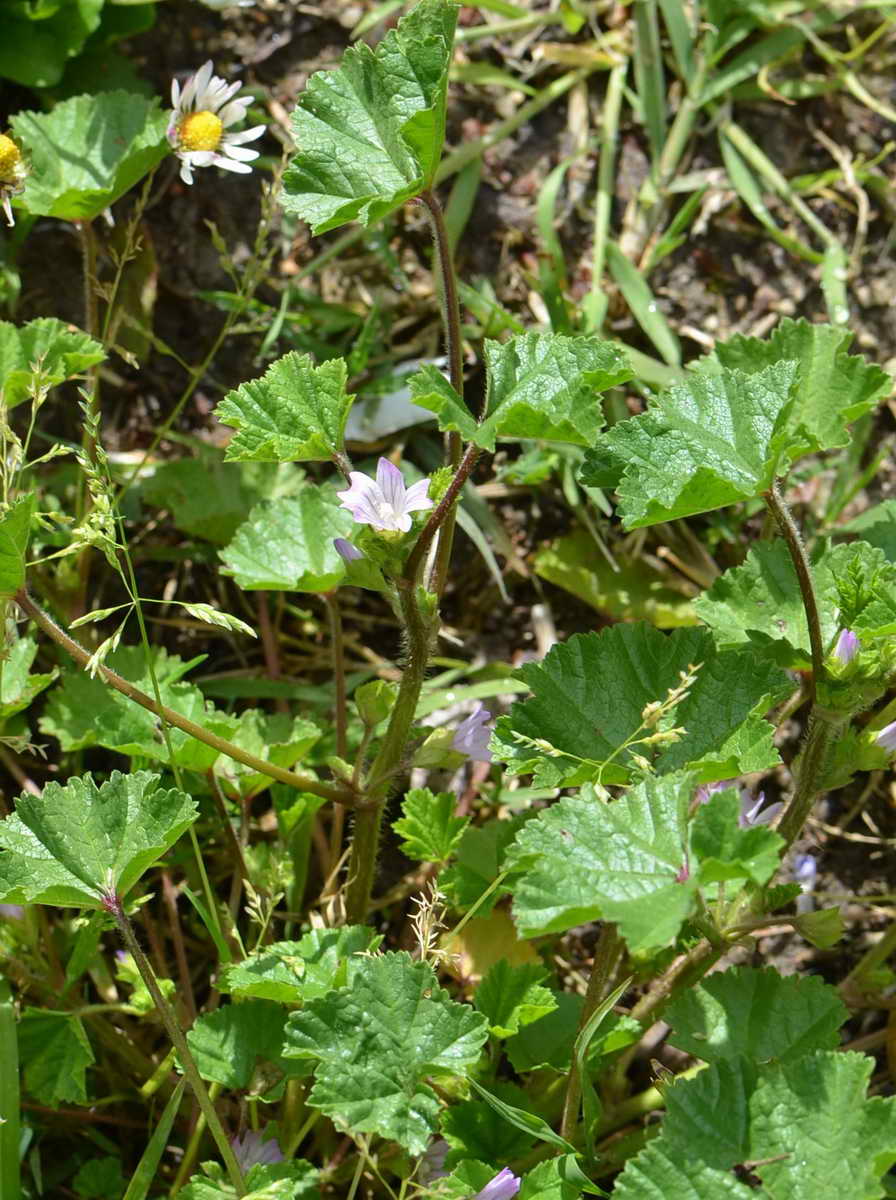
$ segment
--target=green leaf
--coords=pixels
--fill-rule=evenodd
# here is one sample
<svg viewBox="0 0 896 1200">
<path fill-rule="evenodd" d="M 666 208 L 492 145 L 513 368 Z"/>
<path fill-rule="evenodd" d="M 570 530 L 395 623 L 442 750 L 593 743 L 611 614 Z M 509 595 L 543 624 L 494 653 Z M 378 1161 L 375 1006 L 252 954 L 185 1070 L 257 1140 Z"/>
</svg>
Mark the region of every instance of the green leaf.
<svg viewBox="0 0 896 1200">
<path fill-rule="evenodd" d="M 710 1063 L 742 1056 L 759 1063 L 776 1060 L 790 1062 L 813 1051 L 834 1049 L 839 1043 L 838 1031 L 849 1015 L 836 990 L 817 976 L 783 976 L 769 968 L 736 967 L 710 976 L 696 986 L 675 996 L 663 1015 L 672 1026 L 671 1044 L 692 1055 Z"/>
<path fill-rule="evenodd" d="M 617 801 L 604 802 L 589 784 L 577 795 L 563 798 L 525 826 L 508 853 L 508 861 L 524 869 L 514 888 L 514 918 L 523 937 L 535 937 L 599 919 L 614 921 L 633 952 L 657 949 L 672 940 L 695 905 L 696 881 L 679 877 L 686 858 L 688 805 L 693 794 L 689 778 L 675 777 L 647 780 Z"/>
<path fill-rule="evenodd" d="M 283 1035 L 287 1014 L 282 1005 L 261 999 L 249 999 L 238 1003 L 232 1003 L 200 1016 L 186 1036 L 198 1069 L 203 1078 L 233 1089 L 245 1089 L 255 1077 L 257 1069 L 274 1077 L 270 1082 L 277 1083 L 284 1074 L 296 1074 L 295 1064 L 282 1058 Z M 269 1090 L 262 1085 L 261 1091 Z"/>
<path fill-rule="evenodd" d="M 37 652 L 37 643 L 31 639 L 24 637 L 13 642 L 8 648 L 5 660 L 0 661 L 0 723 L 28 707 L 37 695 L 45 689 L 56 677 L 55 672 L 43 674 L 29 674 L 30 669 Z"/>
<path fill-rule="evenodd" d="M 693 1156 L 683 1157 L 660 1136 L 627 1162 L 624 1171 L 618 1176 L 613 1189 L 614 1200 L 755 1200 L 756 1192 L 735 1178 L 730 1172 L 707 1166 Z"/>
<path fill-rule="evenodd" d="M 755 1168 L 767 1192 L 778 1200 L 816 1200 L 821 1196 L 853 1196 L 868 1199 L 885 1195 L 879 1179 L 896 1160 L 896 1099 L 866 1099 L 866 1089 L 875 1061 L 869 1056 L 857 1053 L 818 1052 L 769 1071 L 758 1084 L 750 1105 L 752 1118 L 750 1156 L 754 1160 L 770 1160 Z"/>
<path fill-rule="evenodd" d="M 837 534 L 849 533 L 859 534 L 863 540 L 873 546 L 882 549 L 889 562 L 896 562 L 896 500 L 887 500 L 870 508 L 851 521 L 841 526 L 836 530 Z"/>
<path fill-rule="evenodd" d="M 799 668 L 811 666 L 810 639 L 798 581 L 789 552 L 782 539 L 753 546 L 743 564 L 725 572 L 694 603 L 699 616 L 711 628 L 719 645 L 725 647 L 751 644 L 784 667 Z M 841 627 L 848 627 L 865 640 L 896 633 L 896 567 L 887 561 L 883 552 L 862 541 L 834 547 L 822 545 L 813 556 L 812 573 L 819 609 L 823 644 L 830 645 Z"/>
<path fill-rule="evenodd" d="M 356 219 L 369 226 L 432 184 L 444 140 L 446 94 L 457 8 L 443 0 L 422 0 L 380 43 L 374 52 L 362 41 L 346 50 L 339 69 L 313 74 L 292 116 L 298 153 L 284 174 L 281 200 L 285 209 L 308 221 L 316 234 Z"/>
<path fill-rule="evenodd" d="M 285 941 L 271 944 L 252 954 L 238 963 L 228 965 L 222 970 L 217 986 L 222 993 L 230 993 L 240 997 L 253 997 L 277 1002 L 281 1004 L 294 1004 L 302 1001 L 301 985 L 305 966 L 297 941 Z"/>
<path fill-rule="evenodd" d="M 317 1186 L 318 1170 L 305 1160 L 300 1159 L 268 1165 L 255 1164 L 245 1174 L 246 1191 L 243 1200 L 320 1200 L 320 1192 Z M 207 1177 L 193 1176 L 185 1188 L 178 1192 L 179 1200 L 235 1200 L 236 1194 L 221 1165 L 215 1162 L 206 1162 L 201 1165 Z"/>
<path fill-rule="evenodd" d="M 744 878 L 760 885 L 767 882 L 778 869 L 781 852 L 785 845 L 781 837 L 763 825 L 740 829 L 741 799 L 738 789 L 730 788 L 713 795 L 698 810 L 692 824 L 690 844 L 692 853 L 699 862 L 699 881 L 702 885 Z"/>
<path fill-rule="evenodd" d="M 427 962 L 415 962 L 405 953 L 390 953 L 359 963 L 350 986 L 309 1002 L 303 1011 L 291 1014 L 287 1025 L 285 1055 L 315 1061 L 315 1083 L 307 1102 L 321 1110 L 341 1128 L 354 1133 L 370 1132 L 398 1142 L 414 1155 L 422 1153 L 437 1123 L 439 1104 L 435 1093 L 426 1081 L 429 1076 L 465 1076 L 477 1060 L 487 1033 L 485 1018 L 450 999 Z"/>
<path fill-rule="evenodd" d="M 16 500 L 0 519 L 0 599 L 7 599 L 12 596 L 24 586 L 26 574 L 25 562 L 32 524 L 35 504 L 35 498 L 33 492 Z"/>
<path fill-rule="evenodd" d="M 533 568 L 538 576 L 574 594 L 599 612 L 624 620 L 647 620 L 661 630 L 696 625 L 698 621 L 691 599 L 694 590 L 676 573 L 665 571 L 642 554 L 629 556 L 614 549 L 617 571 L 608 563 L 589 532 L 578 529 L 571 534 L 560 538 L 536 552 Z"/>
<path fill-rule="evenodd" d="M 59 83 L 69 59 L 80 51 L 91 34 L 97 29 L 105 0 L 62 0 L 45 15 L 33 14 L 27 5 L 20 6 L 18 11 L 4 12 L 4 35 L 0 43 L 0 76 L 31 88 L 52 87 Z"/>
<path fill-rule="evenodd" d="M 553 648 L 541 663 L 526 664 L 515 674 L 532 688 L 533 698 L 514 704 L 507 716 L 498 720 L 492 740 L 493 751 L 514 773 L 534 772 L 536 787 L 596 781 L 608 784 L 625 783 L 631 774 L 634 754 L 644 755 L 661 775 L 688 765 L 700 782 L 711 782 L 774 766 L 779 758 L 772 744 L 772 728 L 760 715 L 789 692 L 791 685 L 782 671 L 743 650 L 718 652 L 707 629 L 678 629 L 667 635 L 646 624 L 618 624 L 599 633 L 580 634 Z M 659 731 L 681 726 L 686 732 L 677 741 L 625 746 L 633 737 L 653 735 L 653 729 L 641 729 L 645 705 L 666 700 L 670 691 L 681 684 L 681 672 L 701 663 L 693 688 L 660 720 Z"/>
<path fill-rule="evenodd" d="M 287 468 L 226 463 L 218 453 L 203 452 L 195 458 L 184 458 L 159 464 L 141 486 L 141 497 L 150 505 L 170 510 L 172 520 L 176 528 L 193 537 L 199 537 L 220 546 L 229 542 L 256 502 L 278 484 L 277 476 L 288 470 L 300 482 L 302 472 Z"/>
<path fill-rule="evenodd" d="M 545 1067 L 566 1075 L 571 1067 L 574 1043 L 579 1027 L 584 1000 L 581 996 L 567 992 L 552 992 L 555 1008 L 530 1024 L 524 1025 L 516 1035 L 508 1040 L 505 1047 L 512 1066 L 520 1074 Z"/>
<path fill-rule="evenodd" d="M 221 991 L 244 997 L 251 996 L 278 1001 L 283 1004 L 294 1004 L 321 996 L 334 989 L 345 985 L 358 961 L 378 945 L 381 939 L 372 929 L 360 926 L 345 926 L 338 929 L 311 930 L 298 941 L 278 942 L 264 947 L 240 962 L 226 967 L 222 973 L 219 985 Z"/>
<path fill-rule="evenodd" d="M 40 731 L 56 737 L 65 752 L 100 745 L 127 755 L 144 757 L 168 763 L 168 749 L 158 730 L 158 720 L 155 715 L 110 688 L 101 680 L 81 671 L 72 671 L 65 674 L 50 696 L 39 722 Z M 204 726 L 216 720 L 219 732 L 227 734 L 236 721 L 211 709 L 197 688 L 179 679 L 190 666 L 161 649 L 152 652 L 162 703 Z M 145 692 L 154 693 L 143 646 L 119 647 L 107 658 L 106 664 Z M 208 770 L 218 756 L 216 751 L 177 729 L 168 730 L 176 763 L 198 770 Z"/>
<path fill-rule="evenodd" d="M 39 318 L 20 326 L 4 321 L 0 322 L 0 386 L 6 408 L 12 408 L 27 399 L 39 381 L 44 386 L 55 386 L 84 372 L 104 360 L 105 353 L 101 344 L 88 335 L 55 318 Z"/>
<path fill-rule="evenodd" d="M 224 567 L 223 573 L 234 576 L 238 585 L 246 590 L 274 590 L 324 592 L 337 587 L 345 575 L 345 563 L 333 546 L 334 538 L 348 538 L 355 527 L 351 515 L 339 505 L 331 492 L 309 485 L 294 496 L 263 502 L 255 507 L 229 544 L 220 554 Z"/>
<path fill-rule="evenodd" d="M 586 454 L 580 477 L 586 485 L 599 486 L 605 475 L 608 456 L 621 476 L 618 487 L 619 512 L 627 529 L 636 528 L 695 514 L 754 498 L 768 490 L 784 462 L 790 441 L 787 422 L 792 403 L 791 393 L 797 374 L 796 363 L 780 362 L 752 374 L 724 369 L 717 374 L 696 373 L 658 395 L 643 414 L 615 424 L 605 435 L 594 458 Z"/>
<path fill-rule="evenodd" d="M 346 391 L 347 367 L 343 358 L 331 359 L 316 367 L 309 355 L 292 352 L 273 363 L 261 378 L 244 384 L 229 393 L 215 411 L 220 423 L 233 427 L 237 431 L 228 444 L 226 461 L 289 462 L 311 460 L 328 460 L 343 449 L 345 425 L 354 397 Z"/>
<path fill-rule="evenodd" d="M 257 709 L 248 709 L 241 712 L 237 721 L 228 731 L 227 736 L 232 743 L 279 767 L 290 768 L 304 758 L 321 737 L 321 730 L 312 722 L 300 717 L 292 717 L 287 713 L 267 713 Z M 215 763 L 214 770 L 226 793 L 248 799 L 267 789 L 271 785 L 272 779 L 222 754 Z"/>
<path fill-rule="evenodd" d="M 81 1020 L 72 1014 L 26 1007 L 18 1026 L 19 1055 L 23 1070 L 25 1089 L 39 1102 L 54 1108 L 65 1102 L 83 1104 L 87 1101 L 86 1070 L 95 1060 Z"/>
<path fill-rule="evenodd" d="M 469 824 L 469 818 L 455 817 L 456 797 L 451 793 L 433 793 L 427 788 L 409 790 L 402 803 L 402 817 L 393 823 L 393 829 L 403 839 L 400 848 L 408 857 L 422 862 L 443 863 L 453 855 L 464 831 Z"/>
<path fill-rule="evenodd" d="M 442 1134 L 452 1149 L 445 1163 L 447 1169 L 463 1159 L 476 1159 L 499 1168 L 529 1152 L 535 1139 L 531 1132 L 521 1130 L 510 1123 L 487 1102 L 474 1099 L 457 1103 L 446 1109 L 442 1117 Z M 506 1103 L 521 1107 L 527 1103 L 527 1095 L 518 1086 L 499 1082 L 494 1085 L 495 1094 Z"/>
<path fill-rule="evenodd" d="M 99 1159 L 93 1159 L 83 1164 L 78 1170 L 71 1184 L 80 1200 L 119 1200 L 123 1193 L 127 1182 L 122 1173 L 121 1160 L 116 1157 L 107 1156 Z"/>
<path fill-rule="evenodd" d="M 103 897 L 111 892 L 123 897 L 147 868 L 167 851 L 196 818 L 196 805 L 192 799 L 176 789 L 159 789 L 159 777 L 143 770 L 127 776 L 115 771 L 98 787 L 91 775 L 71 778 L 67 784 L 48 783 L 39 797 L 24 793 L 17 801 L 15 813 L 0 823 L 0 895 L 5 901 L 100 908 Z"/>
<path fill-rule="evenodd" d="M 715 346 L 714 355 L 723 367 L 755 373 L 782 360 L 791 360 L 799 365 L 793 407 L 788 421 L 791 443 L 788 451 L 791 461 L 804 454 L 845 446 L 849 437 L 847 425 L 882 402 L 892 390 L 892 379 L 879 367 L 868 363 L 861 357 L 847 353 L 854 335 L 844 327 L 783 318 L 767 341 L 737 335 Z"/>
<path fill-rule="evenodd" d="M 503 869 L 506 851 L 526 817 L 519 815 L 509 820 L 491 820 L 480 826 L 469 826 L 462 835 L 457 850 L 457 861 L 439 874 L 439 886 L 454 906 L 462 910 L 470 909 L 493 884 Z M 488 916 L 495 904 L 508 889 L 505 884 L 495 889 L 476 911 L 479 917 Z"/>
<path fill-rule="evenodd" d="M 519 1032 L 519 1030 L 551 1012 L 558 1006 L 551 990 L 543 985 L 545 971 L 541 964 L 531 963 L 513 966 L 505 959 L 499 959 L 483 978 L 474 996 L 475 1007 L 487 1017 L 491 1034 L 499 1038 L 508 1038 Z"/>
<path fill-rule="evenodd" d="M 459 432 L 464 438 L 492 452 L 497 439 L 537 438 L 586 446 L 593 445 L 605 421 L 595 394 L 632 378 L 632 372 L 620 348 L 596 337 L 529 333 L 515 336 L 504 343 L 486 340 L 484 346 L 487 381 L 485 419 L 477 425 L 464 403 L 434 366 L 427 365 L 409 381 L 415 404 L 438 414 L 440 428 Z"/>
<path fill-rule="evenodd" d="M 94 95 L 81 95 L 59 103 L 48 113 L 21 111 L 11 119 L 12 130 L 30 156 L 30 170 L 20 202 L 33 215 L 53 216 L 68 220 L 92 220 L 132 187 L 170 151 L 165 138 L 167 118 L 156 100 L 118 90 Z"/>
</svg>

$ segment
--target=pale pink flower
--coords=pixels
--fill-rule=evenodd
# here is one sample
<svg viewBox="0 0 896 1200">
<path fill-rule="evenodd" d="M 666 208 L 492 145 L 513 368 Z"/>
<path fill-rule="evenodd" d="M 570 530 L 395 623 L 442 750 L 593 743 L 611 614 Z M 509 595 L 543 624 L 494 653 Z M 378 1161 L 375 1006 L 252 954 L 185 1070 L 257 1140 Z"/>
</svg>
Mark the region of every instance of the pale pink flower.
<svg viewBox="0 0 896 1200">
<path fill-rule="evenodd" d="M 510 1200 L 520 1191 L 521 1179 L 513 1174 L 506 1166 L 502 1171 L 486 1184 L 476 1195 L 472 1200 Z"/>
<path fill-rule="evenodd" d="M 380 457 L 375 480 L 359 472 L 350 472 L 351 487 L 337 494 L 343 507 L 349 511 L 356 522 L 369 525 L 379 531 L 409 532 L 412 522 L 411 513 L 432 508 L 434 502 L 427 496 L 430 480 L 425 478 L 407 488 L 400 470 L 386 458 Z"/>
<path fill-rule="evenodd" d="M 839 635 L 835 648 L 834 653 L 841 663 L 848 664 L 853 659 L 860 649 L 860 643 L 859 639 L 855 633 L 848 629 L 843 629 Z"/>
</svg>

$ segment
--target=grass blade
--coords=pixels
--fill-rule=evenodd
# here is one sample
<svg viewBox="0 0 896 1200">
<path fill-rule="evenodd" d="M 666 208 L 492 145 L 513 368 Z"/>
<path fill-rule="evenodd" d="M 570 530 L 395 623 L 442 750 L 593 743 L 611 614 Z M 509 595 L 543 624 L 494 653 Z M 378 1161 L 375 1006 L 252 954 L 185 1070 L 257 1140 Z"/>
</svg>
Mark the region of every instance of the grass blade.
<svg viewBox="0 0 896 1200">
<path fill-rule="evenodd" d="M 672 366 L 681 366 L 681 352 L 678 339 L 660 309 L 643 275 L 613 242 L 607 244 L 607 259 L 609 268 L 633 315 L 644 332 L 650 339 L 665 362 Z"/>
<path fill-rule="evenodd" d="M 122 1200 L 145 1200 L 150 1187 L 154 1180 L 184 1092 L 186 1081 L 181 1078 L 167 1103 L 160 1119 L 133 1175 Z"/>
<path fill-rule="evenodd" d="M 20 1172 L 20 1113 L 18 1056 L 15 1008 L 11 989 L 7 979 L 0 975 L 0 1196 L 5 1200 L 20 1200 L 21 1193 Z"/>
</svg>

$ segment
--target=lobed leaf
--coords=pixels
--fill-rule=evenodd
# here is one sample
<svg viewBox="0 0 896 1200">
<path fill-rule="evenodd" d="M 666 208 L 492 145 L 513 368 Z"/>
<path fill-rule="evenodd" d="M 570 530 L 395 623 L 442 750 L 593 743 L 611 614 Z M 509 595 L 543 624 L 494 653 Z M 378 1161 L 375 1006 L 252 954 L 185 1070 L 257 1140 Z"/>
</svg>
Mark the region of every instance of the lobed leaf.
<svg viewBox="0 0 896 1200">
<path fill-rule="evenodd" d="M 457 8 L 443 0 L 423 0 L 382 39 L 375 51 L 360 41 L 345 52 L 339 69 L 313 74 L 292 116 L 298 152 L 283 175 L 282 206 L 310 223 L 315 234 L 354 220 L 370 225 L 432 185 L 444 141 L 446 94 Z"/>
<path fill-rule="evenodd" d="M 405 953 L 391 953 L 359 962 L 350 985 L 309 1002 L 303 1011 L 291 1014 L 287 1023 L 285 1057 L 311 1059 L 315 1065 L 315 1084 L 307 1100 L 342 1128 L 355 1133 L 375 1133 L 398 1142 L 413 1154 L 422 1153 L 435 1127 L 439 1109 L 438 1099 L 426 1079 L 432 1075 L 464 1076 L 475 1063 L 487 1034 L 485 1018 L 451 999 L 439 985 L 433 969 L 425 962 L 415 962 Z"/>
<path fill-rule="evenodd" d="M 83 1104 L 87 1102 L 86 1069 L 94 1063 L 94 1055 L 81 1020 L 73 1014 L 26 1007 L 18 1026 L 18 1046 L 26 1090 L 39 1102 L 55 1109 L 64 1102 Z"/>
<path fill-rule="evenodd" d="M 618 479 L 619 512 L 627 529 L 632 529 L 711 510 L 758 496 L 769 489 L 787 458 L 786 453 L 792 443 L 788 423 L 798 366 L 792 362 L 778 362 L 753 373 L 722 368 L 715 374 L 697 372 L 659 395 L 643 414 L 617 423 L 605 434 L 594 455 L 586 455 L 580 475 L 585 485 L 607 486 L 608 479 Z"/>
<path fill-rule="evenodd" d="M 309 355 L 292 352 L 272 364 L 260 379 L 245 383 L 229 393 L 217 407 L 216 415 L 220 422 L 237 430 L 227 446 L 226 461 L 290 462 L 312 460 L 328 460 L 343 450 L 345 426 L 354 396 L 346 392 L 347 366 L 343 358 L 331 359 L 316 367 Z"/>
<path fill-rule="evenodd" d="M 422 862 L 443 863 L 453 855 L 464 832 L 470 822 L 469 818 L 455 817 L 454 812 L 457 805 L 456 797 L 451 793 L 434 793 L 427 788 L 411 789 L 402 800 L 402 817 L 393 823 L 393 829 L 403 840 L 400 845 L 402 852 L 411 858 Z"/>
<path fill-rule="evenodd" d="M 7 902 L 100 908 L 104 894 L 125 895 L 148 867 L 166 852 L 197 817 L 195 801 L 177 789 L 160 789 L 158 776 L 142 770 L 128 776 L 114 770 L 107 781 L 98 786 L 90 775 L 70 779 L 65 786 L 51 781 L 37 797 L 24 792 L 16 804 L 16 812 L 0 823 L 0 898 Z"/>
<path fill-rule="evenodd" d="M 803 668 L 811 665 L 810 639 L 799 585 L 790 554 L 782 540 L 752 546 L 744 563 L 723 573 L 693 604 L 699 616 L 713 631 L 716 640 L 722 648 L 751 644 L 784 667 Z M 865 640 L 896 634 L 896 566 L 886 560 L 884 552 L 862 541 L 838 546 L 821 545 L 815 552 L 811 566 L 819 610 L 823 644 L 830 646 L 840 628 L 848 627 Z"/>
<path fill-rule="evenodd" d="M 169 151 L 165 135 L 167 119 L 157 100 L 121 91 L 76 96 L 56 104 L 49 112 L 19 111 L 11 120 L 12 131 L 30 156 L 30 171 L 19 203 L 34 216 L 51 216 L 69 220 L 93 220 L 161 161 Z"/>
<path fill-rule="evenodd" d="M 200 1015 L 187 1035 L 187 1041 L 201 1076 L 208 1081 L 217 1082 L 228 1088 L 241 1089 L 247 1088 L 258 1070 L 271 1072 L 273 1067 L 277 1082 L 286 1074 L 305 1074 L 295 1070 L 295 1063 L 282 1058 L 283 1032 L 287 1016 L 286 1010 L 281 1004 L 255 998 L 223 1006 L 210 1013 Z"/>
<path fill-rule="evenodd" d="M 247 520 L 240 526 L 231 542 L 220 552 L 225 574 L 232 575 L 240 587 L 249 590 L 280 590 L 318 592 L 330 591 L 339 584 L 345 575 L 345 563 L 333 546 L 334 538 L 348 538 L 355 527 L 351 515 L 339 505 L 332 493 L 309 485 L 294 496 L 265 501 L 253 508 Z"/>
<path fill-rule="evenodd" d="M 617 346 L 593 336 L 526 333 L 515 336 L 503 343 L 486 339 L 483 350 L 487 375 L 485 414 L 480 424 L 476 422 L 460 397 L 435 367 L 428 363 L 409 381 L 415 404 L 438 414 L 440 429 L 459 432 L 463 438 L 493 452 L 497 439 L 537 438 L 586 446 L 593 445 L 605 421 L 596 394 L 633 377 L 625 356 Z"/>
<path fill-rule="evenodd" d="M 723 367 L 754 373 L 783 360 L 791 360 L 799 366 L 792 408 L 788 420 L 790 436 L 789 456 L 792 461 L 803 455 L 844 446 L 848 443 L 848 424 L 874 408 L 890 394 L 893 381 L 884 370 L 847 351 L 855 335 L 843 326 L 810 323 L 803 318 L 797 321 L 784 317 L 767 340 L 737 335 L 716 345 L 713 355 Z"/>
<path fill-rule="evenodd" d="M 8 599 L 24 586 L 26 577 L 25 561 L 33 522 L 35 499 L 33 492 L 15 501 L 0 519 L 0 599 Z"/>
<path fill-rule="evenodd" d="M 710 976 L 696 986 L 675 996 L 664 1014 L 672 1027 L 671 1044 L 709 1063 L 743 1056 L 755 1062 L 790 1061 L 816 1050 L 833 1050 L 839 1043 L 838 1031 L 849 1015 L 836 990 L 817 976 L 782 976 L 771 968 L 736 967 Z"/>
<path fill-rule="evenodd" d="M 295 1004 L 318 997 L 346 984 L 357 964 L 358 957 L 368 953 L 378 945 L 381 939 L 370 928 L 359 926 L 345 926 L 338 929 L 312 930 L 297 941 L 277 942 L 264 947 L 241 961 L 223 968 L 218 986 L 220 990 L 241 997 L 255 997 L 277 1001 L 282 1004 Z"/>
<path fill-rule="evenodd" d="M 532 690 L 533 698 L 514 704 L 507 716 L 498 720 L 492 740 L 493 753 L 516 773 L 533 772 L 538 787 L 594 781 L 610 784 L 626 782 L 632 774 L 634 753 L 650 758 L 652 769 L 661 774 L 688 766 L 702 782 L 717 781 L 773 766 L 779 758 L 772 744 L 772 728 L 760 715 L 791 689 L 784 672 L 742 650 L 718 652 L 707 629 L 678 629 L 667 635 L 644 623 L 617 625 L 601 632 L 577 635 L 552 649 L 542 662 L 527 664 L 516 673 Z M 682 672 L 700 663 L 696 681 L 687 695 L 671 707 L 658 728 L 683 727 L 684 735 L 668 744 L 625 745 L 641 731 L 645 705 L 665 700 L 670 690 L 680 685 Z"/>
<path fill-rule="evenodd" d="M 37 383 L 48 386 L 55 386 L 80 374 L 105 360 L 105 352 L 101 344 L 87 334 L 55 318 L 38 318 L 20 326 L 0 320 L 0 393 L 6 408 L 15 407 L 29 397 Z"/>
<path fill-rule="evenodd" d="M 499 1038 L 508 1038 L 518 1033 L 521 1028 L 538 1020 L 554 1010 L 558 1006 L 554 994 L 544 985 L 545 971 L 541 964 L 529 963 L 513 966 L 505 959 L 501 959 L 491 967 L 476 990 L 474 998 L 475 1007 L 487 1017 L 491 1034 Z"/>
<path fill-rule="evenodd" d="M 522 828 L 508 854 L 508 863 L 524 868 L 514 887 L 513 916 L 523 937 L 535 937 L 599 919 L 614 921 L 633 952 L 658 948 L 672 940 L 695 905 L 696 880 L 680 877 L 687 854 L 687 812 L 693 791 L 690 778 L 674 776 L 646 781 L 611 804 L 601 799 L 589 784 L 576 796 L 564 797 Z"/>
</svg>

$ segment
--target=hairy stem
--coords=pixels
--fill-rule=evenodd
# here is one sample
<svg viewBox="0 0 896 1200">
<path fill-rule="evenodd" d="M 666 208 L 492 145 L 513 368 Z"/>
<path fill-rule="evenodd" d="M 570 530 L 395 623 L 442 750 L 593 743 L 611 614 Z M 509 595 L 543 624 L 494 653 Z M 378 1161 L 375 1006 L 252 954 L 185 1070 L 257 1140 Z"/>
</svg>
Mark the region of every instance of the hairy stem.
<svg viewBox="0 0 896 1200">
<path fill-rule="evenodd" d="M 579 1021 L 578 1033 L 584 1028 L 608 991 L 623 945 L 615 924 L 605 923 L 602 927 L 596 948 L 584 1004 Z M 561 1135 L 569 1141 L 573 1140 L 578 1120 L 581 1097 L 581 1083 L 577 1063 L 573 1061 L 568 1075 L 562 1115 Z"/>
<path fill-rule="evenodd" d="M 470 443 L 447 490 L 422 530 L 405 564 L 404 571 L 404 579 L 409 583 L 416 580 L 421 564 L 434 537 L 448 517 L 453 513 L 456 500 L 481 453 L 480 448 Z"/>
<path fill-rule="evenodd" d="M 413 584 L 405 581 L 398 591 L 408 644 L 407 660 L 395 704 L 379 750 L 371 766 L 365 791 L 358 800 L 348 872 L 346 903 L 346 919 L 349 924 L 363 924 L 368 914 L 376 866 L 379 836 L 385 804 L 405 751 L 409 731 L 413 721 L 427 665 L 434 624 L 421 613 Z"/>
<path fill-rule="evenodd" d="M 818 781 L 831 737 L 841 731 L 846 721 L 830 719 L 816 708 L 810 714 L 806 736 L 795 767 L 796 785 L 790 801 L 776 829 L 777 833 L 785 839 L 788 848 L 799 835 L 820 792 Z"/>
<path fill-rule="evenodd" d="M 192 737 L 258 772 L 292 787 L 350 807 L 354 804 L 354 794 L 346 785 L 323 783 L 310 776 L 301 775 L 265 761 L 207 730 L 174 710 L 160 704 L 108 667 L 100 666 L 96 673 L 102 680 L 121 694 Z M 59 645 L 82 667 L 87 667 L 91 656 L 82 646 L 69 635 L 22 589 L 15 596 L 16 603 L 47 635 Z"/>
<path fill-rule="evenodd" d="M 810 640 L 813 675 L 810 691 L 810 698 L 814 706 L 818 681 L 824 677 L 824 652 L 819 614 L 809 559 L 801 535 L 776 481 L 764 496 L 768 508 L 772 514 L 787 545 L 796 573 L 806 615 Z"/>
<path fill-rule="evenodd" d="M 346 759 L 348 751 L 347 724 L 347 693 L 342 616 L 337 591 L 323 595 L 327 612 L 331 649 L 335 696 L 335 719 L 336 753 L 339 758 Z M 344 830 L 344 809 L 338 805 L 333 811 L 330 829 L 329 848 L 329 870 L 337 863 L 341 854 Z"/>
<path fill-rule="evenodd" d="M 186 1038 L 171 1007 L 163 995 L 151 966 L 141 948 L 119 897 L 115 894 L 104 897 L 104 906 L 112 916 L 148 990 L 170 1039 L 177 1052 L 180 1062 L 220 1153 L 237 1196 L 245 1196 L 245 1186 L 242 1173 L 211 1098 L 190 1051 Z"/>
<path fill-rule="evenodd" d="M 448 356 L 450 382 L 456 393 L 463 399 L 464 390 L 462 334 L 457 280 L 450 241 L 445 224 L 443 211 L 437 197 L 430 189 L 418 197 L 428 211 L 432 225 L 436 260 L 440 283 L 440 296 Z M 430 582 L 431 589 L 440 596 L 446 583 L 456 517 L 456 509 L 454 501 L 445 511 L 439 526 L 440 534 L 436 560 Z M 448 464 L 456 469 L 460 466 L 462 447 L 460 435 L 453 432 L 448 434 L 447 447 Z"/>
</svg>

